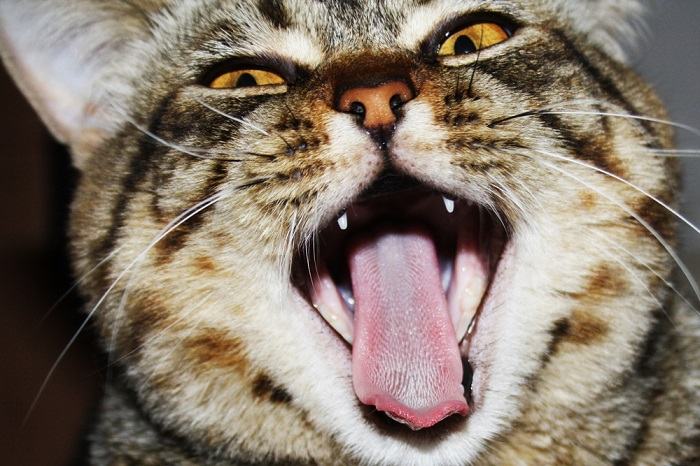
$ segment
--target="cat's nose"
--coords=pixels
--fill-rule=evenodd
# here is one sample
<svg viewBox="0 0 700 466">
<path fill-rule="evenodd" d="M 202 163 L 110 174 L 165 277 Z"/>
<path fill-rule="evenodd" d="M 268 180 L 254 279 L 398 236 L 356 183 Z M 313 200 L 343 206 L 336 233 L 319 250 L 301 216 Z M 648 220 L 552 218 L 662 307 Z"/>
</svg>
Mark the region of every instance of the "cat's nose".
<svg viewBox="0 0 700 466">
<path fill-rule="evenodd" d="M 397 119 L 400 108 L 415 97 L 413 91 L 408 84 L 400 80 L 393 80 L 373 86 L 353 87 L 344 91 L 338 99 L 337 107 L 339 111 L 353 114 L 359 117 L 364 127 L 370 130 L 385 130 L 393 127 Z"/>
</svg>

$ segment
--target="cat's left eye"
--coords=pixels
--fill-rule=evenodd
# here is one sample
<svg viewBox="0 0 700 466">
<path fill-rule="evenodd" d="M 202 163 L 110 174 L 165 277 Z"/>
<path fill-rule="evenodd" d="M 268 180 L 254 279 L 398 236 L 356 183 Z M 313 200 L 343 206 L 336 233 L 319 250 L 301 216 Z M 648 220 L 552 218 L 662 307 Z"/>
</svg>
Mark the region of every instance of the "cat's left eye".
<svg viewBox="0 0 700 466">
<path fill-rule="evenodd" d="M 496 23 L 490 22 L 484 22 L 482 23 L 476 23 L 448 34 L 446 40 L 440 45 L 437 55 L 442 57 L 469 54 L 496 45 L 505 41 L 511 37 L 512 33 L 504 27 Z"/>
<path fill-rule="evenodd" d="M 207 83 L 208 87 L 215 89 L 234 89 L 248 87 L 255 87 L 281 85 L 286 84 L 286 80 L 278 74 L 273 72 L 261 69 L 239 69 L 230 71 L 223 72 L 217 75 Z"/>
</svg>

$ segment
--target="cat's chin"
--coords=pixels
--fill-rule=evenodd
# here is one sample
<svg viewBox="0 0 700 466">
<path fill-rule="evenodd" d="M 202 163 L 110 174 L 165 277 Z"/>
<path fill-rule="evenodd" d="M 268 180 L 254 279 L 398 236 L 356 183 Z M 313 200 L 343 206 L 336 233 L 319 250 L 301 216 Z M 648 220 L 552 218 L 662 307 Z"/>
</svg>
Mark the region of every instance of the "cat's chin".
<svg viewBox="0 0 700 466">
<path fill-rule="evenodd" d="M 476 331 L 482 306 L 487 297 L 507 239 L 507 231 L 498 214 L 470 201 L 439 192 L 405 177 L 391 173 L 383 175 L 372 186 L 334 217 L 334 221 L 319 230 L 313 243 L 295 259 L 293 282 L 310 306 L 318 312 L 352 353 L 352 376 L 355 393 L 361 403 L 372 411 L 382 412 L 383 429 L 410 427 L 413 431 L 431 428 L 439 424 L 442 430 L 474 410 L 471 387 L 473 373 L 468 359 L 469 343 Z"/>
</svg>

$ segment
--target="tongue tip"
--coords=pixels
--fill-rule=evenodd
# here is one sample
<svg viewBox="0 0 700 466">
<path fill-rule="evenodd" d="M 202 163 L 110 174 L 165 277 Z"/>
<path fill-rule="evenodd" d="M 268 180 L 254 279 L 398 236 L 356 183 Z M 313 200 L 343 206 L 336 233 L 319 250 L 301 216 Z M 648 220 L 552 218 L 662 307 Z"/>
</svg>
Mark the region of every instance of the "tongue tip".
<svg viewBox="0 0 700 466">
<path fill-rule="evenodd" d="M 419 430 L 432 427 L 449 417 L 455 414 L 466 416 L 469 414 L 469 406 L 464 399 L 458 400 L 450 400 L 442 402 L 437 405 L 427 408 L 417 409 L 409 407 L 389 396 L 379 396 L 367 404 L 375 406 L 378 410 L 383 412 L 392 419 L 398 422 L 406 425 L 413 430 Z"/>
</svg>

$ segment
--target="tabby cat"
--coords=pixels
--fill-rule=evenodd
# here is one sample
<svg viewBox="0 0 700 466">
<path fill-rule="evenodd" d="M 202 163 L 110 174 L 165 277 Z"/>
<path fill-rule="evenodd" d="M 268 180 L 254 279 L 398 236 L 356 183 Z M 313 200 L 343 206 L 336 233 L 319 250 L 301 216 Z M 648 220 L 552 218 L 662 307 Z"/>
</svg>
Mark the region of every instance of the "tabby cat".
<svg viewBox="0 0 700 466">
<path fill-rule="evenodd" d="M 623 41 L 631 37 L 643 5 L 627 0 L 0 0 L 1 46 L 4 63 L 57 138 L 69 145 L 82 175 L 70 218 L 72 253 L 89 323 L 97 328 L 112 369 L 91 441 L 90 462 L 97 465 L 700 465 L 700 335 L 695 296 L 677 290 L 698 288 L 674 251 L 678 167 L 671 156 L 673 134 L 656 95 L 624 64 Z"/>
</svg>

